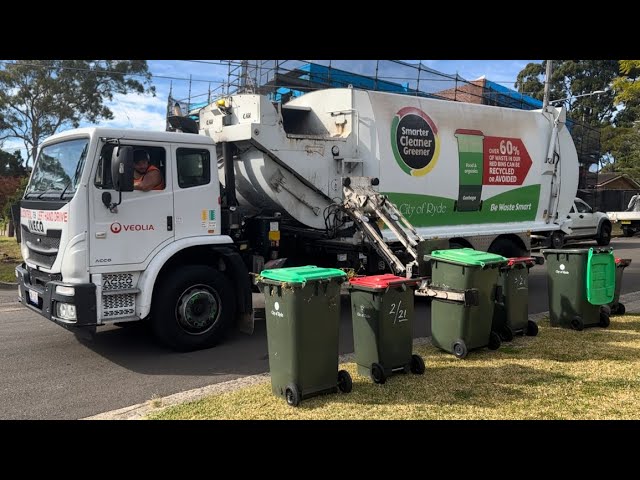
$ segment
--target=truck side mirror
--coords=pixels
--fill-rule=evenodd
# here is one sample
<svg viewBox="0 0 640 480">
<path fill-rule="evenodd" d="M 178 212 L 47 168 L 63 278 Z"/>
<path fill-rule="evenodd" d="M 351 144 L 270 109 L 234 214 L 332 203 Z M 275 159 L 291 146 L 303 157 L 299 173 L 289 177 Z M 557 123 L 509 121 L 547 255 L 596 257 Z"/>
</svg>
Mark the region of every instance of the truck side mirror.
<svg viewBox="0 0 640 480">
<path fill-rule="evenodd" d="M 130 192 L 134 190 L 133 179 L 134 170 L 133 161 L 133 147 L 129 146 L 118 146 L 113 150 L 111 162 L 111 170 L 113 186 L 116 191 L 123 192 Z"/>
</svg>

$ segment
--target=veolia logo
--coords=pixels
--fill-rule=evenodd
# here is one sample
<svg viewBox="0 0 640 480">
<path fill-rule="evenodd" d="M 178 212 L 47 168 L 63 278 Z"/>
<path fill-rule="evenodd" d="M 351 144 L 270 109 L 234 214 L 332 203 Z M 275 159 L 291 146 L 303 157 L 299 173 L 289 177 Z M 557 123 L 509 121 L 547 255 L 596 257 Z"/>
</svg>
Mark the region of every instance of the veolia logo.
<svg viewBox="0 0 640 480">
<path fill-rule="evenodd" d="M 151 224 L 142 225 L 144 224 L 128 224 L 122 225 L 118 222 L 113 222 L 110 227 L 112 233 L 117 234 L 121 232 L 122 230 L 127 231 L 142 231 L 155 230 L 154 226 Z"/>
<path fill-rule="evenodd" d="M 423 176 L 433 169 L 438 159 L 440 146 L 437 127 L 430 117 L 420 109 L 413 107 L 406 107 L 399 110 L 392 120 L 391 127 L 391 144 L 395 159 L 402 170 L 406 173 L 413 176 Z"/>
<path fill-rule="evenodd" d="M 121 223 L 115 222 L 111 224 L 110 228 L 112 232 L 112 233 L 116 234 L 120 232 L 122 229 Z"/>
</svg>

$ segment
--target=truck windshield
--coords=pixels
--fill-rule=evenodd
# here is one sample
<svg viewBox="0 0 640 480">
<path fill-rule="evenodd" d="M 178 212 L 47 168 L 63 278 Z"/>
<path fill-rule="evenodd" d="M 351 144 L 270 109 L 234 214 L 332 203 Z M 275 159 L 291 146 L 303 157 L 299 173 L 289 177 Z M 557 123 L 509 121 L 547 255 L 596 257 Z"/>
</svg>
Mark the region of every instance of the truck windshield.
<svg viewBox="0 0 640 480">
<path fill-rule="evenodd" d="M 76 139 L 52 144 L 42 148 L 35 163 L 33 173 L 25 194 L 26 199 L 40 198 L 57 199 L 62 199 L 66 197 L 72 197 L 80 180 L 88 149 L 89 139 Z"/>
</svg>

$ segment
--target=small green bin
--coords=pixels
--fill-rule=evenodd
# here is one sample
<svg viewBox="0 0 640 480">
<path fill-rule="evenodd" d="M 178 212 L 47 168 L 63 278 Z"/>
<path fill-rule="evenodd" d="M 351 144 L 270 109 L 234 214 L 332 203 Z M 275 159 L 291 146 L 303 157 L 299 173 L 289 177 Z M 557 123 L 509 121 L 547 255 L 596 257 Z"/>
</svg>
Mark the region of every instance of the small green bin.
<svg viewBox="0 0 640 480">
<path fill-rule="evenodd" d="M 589 248 L 591 249 L 544 249 L 540 252 L 546 257 L 550 320 L 551 326 L 569 328 L 580 330 L 592 326 L 599 326 L 606 328 L 609 324 L 609 307 L 602 308 L 613 301 L 615 290 L 615 260 L 611 249 Z"/>
<path fill-rule="evenodd" d="M 538 328 L 536 323 L 528 319 L 529 271 L 536 263 L 534 257 L 510 257 L 506 265 L 500 268 L 498 279 L 499 294 L 494 309 L 492 330 L 498 333 L 503 341 L 512 341 L 514 334 L 525 334 L 531 336 L 537 335 Z"/>
<path fill-rule="evenodd" d="M 459 358 L 464 358 L 470 350 L 486 347 L 493 349 L 499 348 L 501 341 L 499 335 L 491 330 L 493 317 L 499 268 L 506 265 L 507 259 L 501 256 L 468 248 L 460 249 L 438 250 L 431 253 L 432 271 L 432 284 L 438 288 L 463 290 L 478 289 L 478 305 L 466 306 L 461 303 L 438 298 L 433 299 L 431 310 L 432 317 L 431 324 L 432 342 L 435 346 L 455 355 Z"/>
<path fill-rule="evenodd" d="M 351 391 L 352 381 L 347 371 L 338 371 L 338 340 L 340 316 L 340 295 L 341 285 L 346 279 L 346 275 L 342 270 L 310 266 L 263 270 L 257 282 L 265 296 L 265 305 L 269 362 L 273 395 L 284 397 L 289 405 L 296 406 L 304 399 L 324 393 L 335 393 L 339 389 L 345 393 Z"/>
<path fill-rule="evenodd" d="M 621 290 L 622 280 L 624 269 L 629 266 L 632 260 L 628 259 L 617 258 L 615 259 L 616 271 L 616 283 L 614 297 L 613 301 L 609 304 L 611 311 L 611 315 L 622 315 L 626 312 L 626 308 L 623 303 L 619 301 Z"/>
<path fill-rule="evenodd" d="M 404 278 L 389 274 L 372 276 L 357 277 L 350 280 L 349 286 L 351 301 L 355 356 L 359 374 L 370 377 L 375 383 L 384 384 L 387 377 L 396 372 L 423 374 L 425 370 L 424 360 L 419 355 L 412 355 L 414 307 L 414 289 L 421 280 Z"/>
</svg>

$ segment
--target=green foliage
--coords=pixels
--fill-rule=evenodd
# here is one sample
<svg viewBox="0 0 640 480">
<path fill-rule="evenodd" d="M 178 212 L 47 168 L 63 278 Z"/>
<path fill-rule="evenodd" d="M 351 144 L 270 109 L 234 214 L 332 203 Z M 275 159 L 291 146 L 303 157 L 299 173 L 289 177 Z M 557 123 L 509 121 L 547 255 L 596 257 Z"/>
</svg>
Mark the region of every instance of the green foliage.
<svg viewBox="0 0 640 480">
<path fill-rule="evenodd" d="M 114 115 L 104 102 L 113 99 L 115 94 L 139 93 L 150 93 L 155 95 L 155 88 L 150 85 L 151 75 L 148 70 L 147 62 L 143 60 L 16 60 L 6 65 L 0 72 L 0 140 L 7 138 L 17 138 L 23 141 L 27 150 L 27 163 L 34 158 L 39 144 L 45 138 L 55 133 L 63 126 L 78 127 L 83 120 L 93 123 L 101 119 L 111 119 Z"/>
<path fill-rule="evenodd" d="M 0 150 L 0 176 L 19 176 L 26 175 L 27 171 L 23 164 L 23 159 L 22 159 L 20 151 L 16 151 L 12 154 L 6 151 Z"/>
<path fill-rule="evenodd" d="M 602 94 L 578 98 L 571 98 L 576 96 L 607 89 L 607 87 L 618 74 L 618 60 L 554 60 L 550 88 L 550 100 L 569 98 L 564 103 L 570 117 L 587 124 L 594 125 L 608 124 L 613 120 L 616 109 L 613 103 L 613 92 L 608 90 Z M 544 78 L 546 67 L 546 61 L 540 64 L 534 63 L 529 64 L 517 75 L 516 86 L 518 91 L 542 100 L 544 91 Z"/>
<path fill-rule="evenodd" d="M 28 183 L 29 177 L 22 177 L 13 193 L 7 196 L 5 202 L 0 204 L 1 212 L 1 216 L 5 218 L 9 218 L 11 205 L 19 201 L 22 197 Z"/>
<path fill-rule="evenodd" d="M 601 131 L 601 141 L 602 151 L 606 153 L 608 164 L 603 167 L 602 172 L 613 172 L 626 173 L 636 180 L 640 180 L 640 131 L 637 126 L 627 127 L 620 127 L 606 126 Z"/>
<path fill-rule="evenodd" d="M 640 116 L 640 82 L 637 80 L 640 75 L 640 60 L 620 60 L 620 72 L 622 75 L 617 77 L 613 80 L 612 87 L 615 93 L 615 104 L 624 107 L 624 109 L 619 116 L 623 119 L 617 123 L 627 126 L 631 126 Z M 629 116 L 629 112 L 634 113 Z"/>
</svg>

